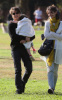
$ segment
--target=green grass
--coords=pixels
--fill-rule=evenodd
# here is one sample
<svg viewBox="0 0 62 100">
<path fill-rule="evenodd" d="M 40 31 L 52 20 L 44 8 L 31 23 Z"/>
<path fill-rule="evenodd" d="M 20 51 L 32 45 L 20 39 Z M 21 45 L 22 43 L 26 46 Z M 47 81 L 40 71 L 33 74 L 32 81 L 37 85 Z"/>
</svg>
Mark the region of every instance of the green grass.
<svg viewBox="0 0 62 100">
<path fill-rule="evenodd" d="M 7 32 L 7 34 L 3 34 L 2 30 L 0 28 L 0 100 L 62 100 L 62 65 L 60 66 L 59 67 L 58 75 L 58 79 L 55 91 L 56 92 L 52 95 L 48 94 L 47 91 L 49 87 L 48 88 L 47 72 L 46 64 L 42 61 L 41 61 L 40 56 L 37 51 L 36 54 L 33 54 L 32 50 L 31 48 L 31 52 L 35 59 L 36 60 L 32 62 L 33 64 L 33 71 L 29 79 L 29 80 L 26 85 L 25 93 L 18 95 L 19 94 L 15 94 L 16 89 L 15 84 L 15 73 L 14 69 L 13 60 L 11 56 L 10 42 L 10 38 L 8 34 Z M 43 33 L 43 29 L 43 28 L 41 28 L 42 30 L 39 30 L 38 32 L 37 28 L 34 29 L 36 29 L 35 33 L 36 31 L 36 39 L 32 42 L 34 42 L 34 46 L 36 49 L 37 50 L 38 50 L 43 41 L 41 41 L 41 34 Z M 25 70 L 24 68 L 23 61 L 22 63 L 22 75 L 23 75 Z"/>
<path fill-rule="evenodd" d="M 15 85 L 14 81 L 15 80 L 10 78 L 10 79 L 3 78 L 5 79 L 0 79 L 1 84 L 0 87 L 0 100 L 55 100 L 53 99 L 57 100 L 61 100 L 62 98 L 62 93 L 59 91 L 62 91 L 62 88 L 59 89 L 59 87 L 62 83 L 62 81 L 57 83 L 57 92 L 56 90 L 55 94 L 51 95 L 46 92 L 48 91 L 46 91 L 48 87 L 46 83 L 47 83 L 47 80 L 42 80 L 44 81 L 38 80 L 29 80 L 29 81 L 26 86 L 25 93 L 21 94 L 22 95 L 15 94 L 15 90 L 16 90 L 14 83 Z"/>
</svg>

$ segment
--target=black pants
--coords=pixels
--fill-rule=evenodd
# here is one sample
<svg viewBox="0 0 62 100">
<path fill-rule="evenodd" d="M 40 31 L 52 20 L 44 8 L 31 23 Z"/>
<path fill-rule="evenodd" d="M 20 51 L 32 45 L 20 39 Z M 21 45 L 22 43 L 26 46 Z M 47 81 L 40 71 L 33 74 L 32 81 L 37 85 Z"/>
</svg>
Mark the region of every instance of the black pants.
<svg viewBox="0 0 62 100">
<path fill-rule="evenodd" d="M 32 74 L 32 61 L 31 61 L 28 53 L 26 49 L 19 49 L 12 51 L 12 56 L 14 61 L 15 73 L 15 82 L 16 88 L 20 90 L 20 88 L 21 90 L 23 86 L 22 82 L 23 80 L 24 84 L 26 84 L 28 80 L 28 77 L 29 79 L 31 72 Z M 25 72 L 23 77 L 22 79 L 21 72 L 21 60 L 22 58 L 25 68 Z"/>
</svg>

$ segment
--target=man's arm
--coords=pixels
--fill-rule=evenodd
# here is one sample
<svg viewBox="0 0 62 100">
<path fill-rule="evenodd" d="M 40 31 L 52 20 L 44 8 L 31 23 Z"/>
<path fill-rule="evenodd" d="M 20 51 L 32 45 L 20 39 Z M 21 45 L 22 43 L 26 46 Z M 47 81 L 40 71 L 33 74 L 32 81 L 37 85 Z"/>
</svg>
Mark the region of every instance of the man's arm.
<svg viewBox="0 0 62 100">
<path fill-rule="evenodd" d="M 17 24 L 15 23 L 10 23 L 8 27 L 9 34 L 11 38 L 12 39 L 16 41 L 25 40 L 27 38 L 24 36 L 17 35 L 15 30 L 17 26 Z"/>
</svg>

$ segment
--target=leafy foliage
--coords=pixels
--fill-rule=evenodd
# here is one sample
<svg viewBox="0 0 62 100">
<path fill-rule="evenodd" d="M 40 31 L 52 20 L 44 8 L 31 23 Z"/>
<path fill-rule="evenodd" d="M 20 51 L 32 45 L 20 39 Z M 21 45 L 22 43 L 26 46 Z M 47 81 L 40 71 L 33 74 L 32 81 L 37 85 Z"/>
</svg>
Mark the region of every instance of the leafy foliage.
<svg viewBox="0 0 62 100">
<path fill-rule="evenodd" d="M 7 10 L 12 6 L 13 6 L 15 2 L 13 1 L 15 0 L 0 0 L 0 5 L 1 9 L 6 10 Z"/>
</svg>

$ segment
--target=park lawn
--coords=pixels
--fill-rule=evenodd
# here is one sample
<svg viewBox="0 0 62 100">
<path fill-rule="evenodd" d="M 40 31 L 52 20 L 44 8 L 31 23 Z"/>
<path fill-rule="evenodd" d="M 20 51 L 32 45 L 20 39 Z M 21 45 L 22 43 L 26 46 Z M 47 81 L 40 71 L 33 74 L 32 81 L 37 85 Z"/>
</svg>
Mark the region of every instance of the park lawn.
<svg viewBox="0 0 62 100">
<path fill-rule="evenodd" d="M 55 92 L 55 94 L 51 95 L 47 93 L 47 87 L 48 89 L 47 82 L 46 80 L 41 81 L 43 80 L 33 80 L 33 79 L 28 81 L 28 83 L 26 85 L 25 93 L 21 94 L 17 95 L 19 94 L 15 94 L 15 90 L 16 90 L 14 83 L 15 85 L 14 81 L 15 80 L 10 78 L 6 79 L 8 78 L 4 78 L 0 80 L 1 81 L 1 85 L 0 86 L 1 86 L 0 91 L 0 100 L 62 100 L 62 93 L 60 91 L 62 91 L 62 88 L 60 87 L 61 83 L 59 81 L 57 84 L 57 91 L 59 92 Z"/>
<path fill-rule="evenodd" d="M 35 59 L 36 60 L 32 62 L 33 64 L 33 71 L 27 84 L 26 85 L 25 93 L 18 95 L 19 94 L 15 94 L 16 89 L 15 84 L 15 79 L 14 81 L 15 76 L 14 73 L 15 75 L 14 69 L 13 60 L 11 56 L 10 43 L 10 38 L 8 34 L 7 32 L 7 34 L 3 34 L 2 30 L 0 28 L 0 100 L 61 100 L 62 98 L 62 66 L 59 66 L 58 77 L 58 79 L 55 92 L 53 95 L 51 95 L 47 93 L 48 87 L 47 72 L 46 66 L 44 62 L 40 59 L 40 55 L 39 55 L 37 51 L 34 55 L 31 48 L 31 52 Z M 43 41 L 41 41 L 41 35 L 43 32 L 43 30 L 38 30 L 34 31 L 36 32 L 36 39 L 32 42 L 34 42 L 34 46 L 36 49 L 36 51 L 38 50 Z M 25 70 L 23 65 L 23 61 L 22 64 L 22 76 Z"/>
</svg>

